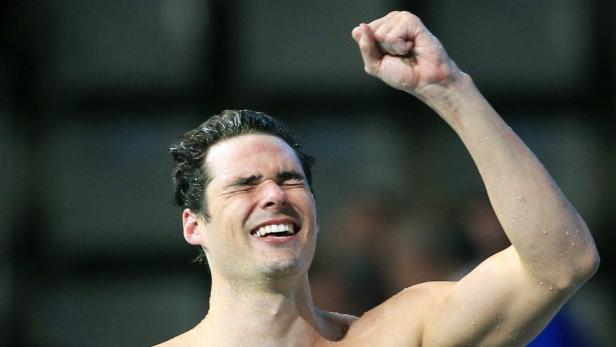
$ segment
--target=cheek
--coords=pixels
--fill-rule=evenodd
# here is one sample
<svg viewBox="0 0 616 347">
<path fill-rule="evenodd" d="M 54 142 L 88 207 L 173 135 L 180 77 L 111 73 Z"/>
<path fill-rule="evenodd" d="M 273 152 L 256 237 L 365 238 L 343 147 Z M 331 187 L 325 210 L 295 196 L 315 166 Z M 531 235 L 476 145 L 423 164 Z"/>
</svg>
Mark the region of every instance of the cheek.
<svg viewBox="0 0 616 347">
<path fill-rule="evenodd" d="M 294 201 L 297 207 L 301 209 L 304 214 L 308 214 L 314 219 L 316 219 L 316 206 L 314 198 L 312 194 L 307 191 L 304 190 L 300 191 L 289 192 L 289 200 Z"/>
<path fill-rule="evenodd" d="M 216 213 L 221 222 L 229 224 L 236 223 L 243 223 L 253 209 L 256 205 L 255 201 L 256 201 L 253 193 L 243 193 L 225 197 L 219 202 Z"/>
</svg>

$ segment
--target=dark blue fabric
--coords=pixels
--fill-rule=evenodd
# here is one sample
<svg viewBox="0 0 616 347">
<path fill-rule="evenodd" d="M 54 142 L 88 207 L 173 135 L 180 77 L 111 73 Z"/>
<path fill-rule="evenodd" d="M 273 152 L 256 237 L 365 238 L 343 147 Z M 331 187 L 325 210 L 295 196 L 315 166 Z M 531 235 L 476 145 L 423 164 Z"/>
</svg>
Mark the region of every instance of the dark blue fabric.
<svg viewBox="0 0 616 347">
<path fill-rule="evenodd" d="M 581 331 L 580 327 L 573 324 L 570 318 L 570 311 L 563 309 L 555 316 L 549 324 L 528 346 L 531 347 L 594 347 L 585 336 L 584 331 Z"/>
</svg>

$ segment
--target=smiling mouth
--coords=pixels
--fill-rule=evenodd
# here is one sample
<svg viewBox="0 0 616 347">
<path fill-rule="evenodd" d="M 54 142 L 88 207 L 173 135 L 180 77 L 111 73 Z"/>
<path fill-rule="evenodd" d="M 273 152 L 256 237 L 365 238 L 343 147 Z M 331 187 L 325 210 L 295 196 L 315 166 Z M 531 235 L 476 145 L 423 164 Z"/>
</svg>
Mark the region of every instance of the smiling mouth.
<svg viewBox="0 0 616 347">
<path fill-rule="evenodd" d="M 268 237 L 281 237 L 292 236 L 296 234 L 300 230 L 294 224 L 290 223 L 283 224 L 275 224 L 265 225 L 255 230 L 252 234 L 257 237 L 261 238 Z"/>
</svg>

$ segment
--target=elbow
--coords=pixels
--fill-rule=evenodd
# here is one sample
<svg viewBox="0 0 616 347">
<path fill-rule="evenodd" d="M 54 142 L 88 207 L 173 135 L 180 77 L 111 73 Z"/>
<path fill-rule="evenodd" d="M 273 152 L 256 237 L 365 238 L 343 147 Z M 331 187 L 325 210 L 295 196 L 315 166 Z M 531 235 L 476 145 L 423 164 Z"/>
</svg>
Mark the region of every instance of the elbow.
<svg viewBox="0 0 616 347">
<path fill-rule="evenodd" d="M 600 263 L 600 257 L 596 248 L 593 243 L 584 253 L 580 263 L 579 268 L 580 275 L 584 281 L 592 277 L 597 271 L 599 267 Z"/>
<path fill-rule="evenodd" d="M 568 271 L 565 271 L 563 275 L 557 283 L 558 288 L 566 292 L 572 292 L 577 290 L 597 272 L 600 264 L 600 258 L 595 246 L 591 244 L 582 254 L 570 263 Z"/>
</svg>

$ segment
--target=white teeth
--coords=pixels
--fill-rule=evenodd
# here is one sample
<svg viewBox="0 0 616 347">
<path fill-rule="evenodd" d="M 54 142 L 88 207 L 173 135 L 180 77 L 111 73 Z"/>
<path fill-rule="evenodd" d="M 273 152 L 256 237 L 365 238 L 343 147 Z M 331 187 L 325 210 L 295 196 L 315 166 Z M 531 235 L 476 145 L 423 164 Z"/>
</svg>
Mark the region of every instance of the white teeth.
<svg viewBox="0 0 616 347">
<path fill-rule="evenodd" d="M 295 232 L 295 229 L 293 224 L 279 224 L 277 225 L 273 224 L 271 225 L 263 226 L 256 231 L 255 234 L 258 237 L 262 237 L 266 235 L 271 233 L 288 232 L 292 234 L 296 233 Z"/>
</svg>

